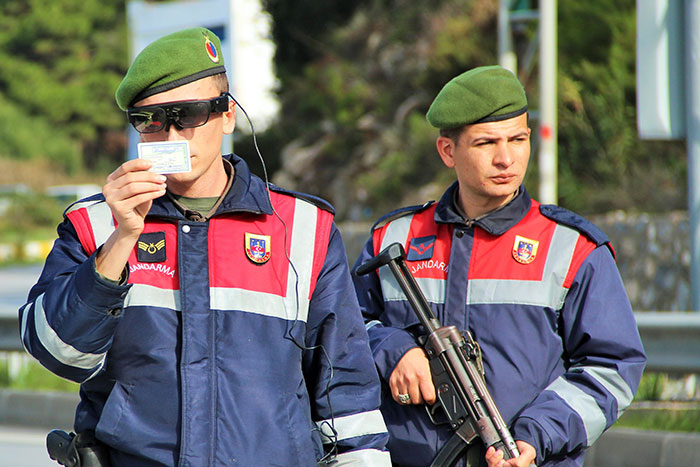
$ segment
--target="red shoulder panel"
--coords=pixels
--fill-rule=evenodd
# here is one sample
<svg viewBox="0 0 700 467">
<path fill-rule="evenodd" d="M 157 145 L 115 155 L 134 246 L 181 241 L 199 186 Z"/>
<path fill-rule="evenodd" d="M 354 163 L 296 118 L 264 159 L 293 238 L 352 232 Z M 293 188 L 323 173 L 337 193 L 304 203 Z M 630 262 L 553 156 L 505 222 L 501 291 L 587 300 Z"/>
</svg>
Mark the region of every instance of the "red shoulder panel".
<svg viewBox="0 0 700 467">
<path fill-rule="evenodd" d="M 407 261 L 406 264 L 412 275 L 417 278 L 440 279 L 445 280 L 447 276 L 452 236 L 454 227 L 450 224 L 439 224 L 434 222 L 434 212 L 437 205 L 432 205 L 431 207 L 414 215 L 411 224 L 408 237 L 404 242 L 404 247 L 408 253 L 411 246 L 409 242 L 410 239 L 430 238 L 434 237 L 433 251 L 430 258 L 413 261 Z"/>
<path fill-rule="evenodd" d="M 584 235 L 579 235 L 579 236 L 565 281 L 563 285 L 566 289 L 570 287 L 580 267 L 590 253 L 596 248 L 596 244 L 590 240 Z"/>
<path fill-rule="evenodd" d="M 556 224 L 539 214 L 538 208 L 534 202 L 529 212 L 519 223 L 502 235 L 494 236 L 479 228 L 475 229 L 474 243 L 472 249 L 469 275 L 470 279 L 541 280 Z M 523 242 L 531 247 L 532 251 L 530 255 L 517 255 L 517 249 Z"/>
<path fill-rule="evenodd" d="M 87 210 L 87 208 L 80 208 L 67 213 L 68 218 L 74 227 L 81 243 L 84 249 L 88 255 L 92 255 L 96 250 L 97 247 Z"/>
<path fill-rule="evenodd" d="M 308 298 L 310 299 L 316 285 L 317 280 L 326 258 L 328 249 L 330 232 L 334 216 L 331 212 L 316 208 L 317 217 L 315 239 L 314 245 L 315 245 L 312 271 L 310 289 Z"/>
<path fill-rule="evenodd" d="M 285 226 L 275 215 L 243 214 L 237 213 L 234 217 L 218 216 L 210 219 L 209 226 L 210 283 L 212 287 L 236 288 L 285 296 L 287 288 L 288 268 L 294 210 L 294 198 L 273 193 L 271 194 L 275 209 L 286 224 L 286 235 Z M 265 263 L 255 263 L 248 258 L 245 251 L 245 233 L 270 237 L 269 245 L 270 257 Z"/>
</svg>

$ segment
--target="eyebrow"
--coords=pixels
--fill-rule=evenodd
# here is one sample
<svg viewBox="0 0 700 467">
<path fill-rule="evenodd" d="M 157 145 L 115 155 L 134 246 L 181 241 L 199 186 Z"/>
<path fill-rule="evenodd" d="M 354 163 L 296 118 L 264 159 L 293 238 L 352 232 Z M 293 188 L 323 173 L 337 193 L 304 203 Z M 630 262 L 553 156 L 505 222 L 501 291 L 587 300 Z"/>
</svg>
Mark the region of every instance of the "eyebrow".
<svg viewBox="0 0 700 467">
<path fill-rule="evenodd" d="M 494 135 L 487 134 L 483 135 L 480 135 L 472 139 L 472 145 L 480 142 L 484 142 L 493 141 L 501 139 L 501 135 Z M 523 136 L 527 136 L 528 134 L 526 130 L 522 130 L 512 135 L 505 137 L 509 140 L 516 139 Z"/>
</svg>

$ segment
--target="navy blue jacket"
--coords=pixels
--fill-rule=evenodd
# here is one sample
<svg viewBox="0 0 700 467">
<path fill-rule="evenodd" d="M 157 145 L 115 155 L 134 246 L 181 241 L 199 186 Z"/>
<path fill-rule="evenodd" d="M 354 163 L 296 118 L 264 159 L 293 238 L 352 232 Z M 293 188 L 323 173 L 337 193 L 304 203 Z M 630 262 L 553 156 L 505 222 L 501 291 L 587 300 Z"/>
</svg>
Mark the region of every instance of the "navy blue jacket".
<svg viewBox="0 0 700 467">
<path fill-rule="evenodd" d="M 633 398 L 646 361 L 635 320 L 606 236 L 588 221 L 559 207 L 540 205 L 522 188 L 510 204 L 468 224 L 454 209 L 455 182 L 438 202 L 400 210 L 377 222 L 355 268 L 394 242 L 402 243 L 407 252 L 407 264 L 441 323 L 469 331 L 483 350 L 486 384 L 516 440 L 524 440 L 536 448 L 538 466 L 582 466 L 584 450 L 614 423 Z M 389 449 L 397 466 L 427 466 L 452 433 L 447 426 L 433 426 L 422 406 L 401 406 L 393 400 L 388 388 L 388 379 L 401 357 L 416 344 L 421 331 L 417 318 L 387 268 L 380 268 L 377 273 L 353 278 L 366 321 L 373 354 L 383 382 L 382 411 L 390 433 Z"/>
<path fill-rule="evenodd" d="M 155 200 L 146 220 L 146 227 L 128 262 L 128 279 L 120 286 L 98 277 L 94 263 L 96 253 L 115 227 L 111 213 L 101 194 L 71 205 L 37 284 L 30 291 L 27 304 L 20 309 L 22 340 L 27 350 L 52 372 L 81 384 L 75 431 L 93 430 L 108 447 L 116 466 L 178 465 L 183 466 L 312 466 L 335 446 L 338 454 L 333 466 L 358 461 L 367 465 L 389 465 L 386 428 L 379 411 L 379 383 L 349 275 L 344 247 L 328 204 L 274 188 L 271 193 L 238 156 L 227 156 L 235 168 L 234 183 L 213 217 L 203 222 L 187 219 L 166 196 Z"/>
</svg>

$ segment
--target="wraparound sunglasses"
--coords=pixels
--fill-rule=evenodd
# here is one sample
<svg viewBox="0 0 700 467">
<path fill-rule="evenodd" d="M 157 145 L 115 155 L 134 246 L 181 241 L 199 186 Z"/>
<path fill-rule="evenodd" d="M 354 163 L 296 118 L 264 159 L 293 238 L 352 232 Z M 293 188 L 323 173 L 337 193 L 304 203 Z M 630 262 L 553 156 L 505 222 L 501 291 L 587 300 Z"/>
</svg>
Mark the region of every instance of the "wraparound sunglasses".
<svg viewBox="0 0 700 467">
<path fill-rule="evenodd" d="M 195 100 L 181 101 L 149 106 L 127 108 L 127 117 L 130 124 L 140 133 L 155 133 L 163 130 L 168 131 L 172 123 L 179 129 L 200 127 L 208 122 L 211 112 L 220 113 L 228 110 L 229 94 L 224 92 L 221 96 L 207 100 Z"/>
</svg>

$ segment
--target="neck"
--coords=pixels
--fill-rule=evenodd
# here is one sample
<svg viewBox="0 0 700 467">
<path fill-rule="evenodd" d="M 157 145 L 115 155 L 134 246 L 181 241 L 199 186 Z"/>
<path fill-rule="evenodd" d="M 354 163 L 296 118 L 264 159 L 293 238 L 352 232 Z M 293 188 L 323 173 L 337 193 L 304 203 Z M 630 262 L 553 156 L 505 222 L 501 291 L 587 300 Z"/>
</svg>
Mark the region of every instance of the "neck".
<svg viewBox="0 0 700 467">
<path fill-rule="evenodd" d="M 207 171 L 194 180 L 180 179 L 177 177 L 168 178 L 167 184 L 168 190 L 174 194 L 191 198 L 195 198 L 218 197 L 222 195 L 228 184 L 229 178 L 233 178 L 233 167 L 229 164 L 225 164 L 223 158 L 219 158 Z"/>
<path fill-rule="evenodd" d="M 456 198 L 460 208 L 469 219 L 476 219 L 482 217 L 487 214 L 494 211 L 507 204 L 516 196 L 518 190 L 508 195 L 499 197 L 481 198 L 470 198 L 464 195 L 462 190 L 459 190 L 459 196 Z"/>
</svg>

